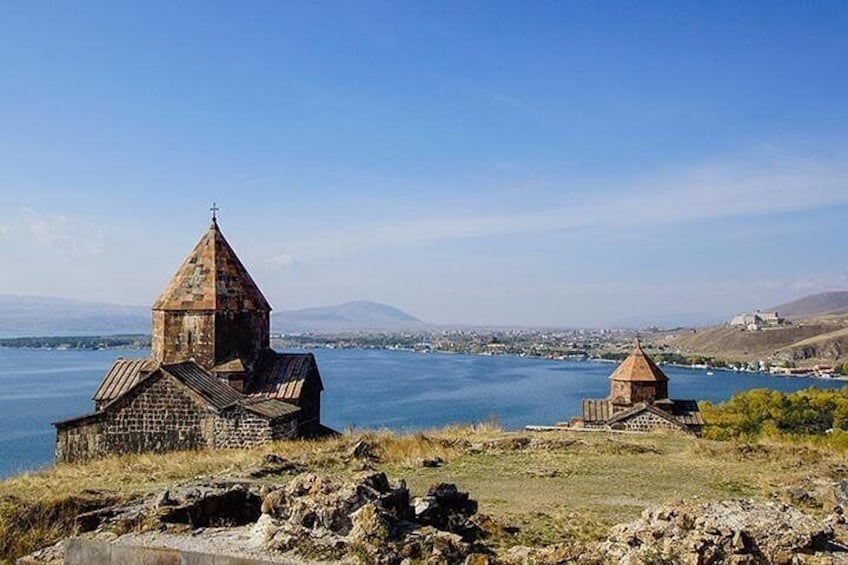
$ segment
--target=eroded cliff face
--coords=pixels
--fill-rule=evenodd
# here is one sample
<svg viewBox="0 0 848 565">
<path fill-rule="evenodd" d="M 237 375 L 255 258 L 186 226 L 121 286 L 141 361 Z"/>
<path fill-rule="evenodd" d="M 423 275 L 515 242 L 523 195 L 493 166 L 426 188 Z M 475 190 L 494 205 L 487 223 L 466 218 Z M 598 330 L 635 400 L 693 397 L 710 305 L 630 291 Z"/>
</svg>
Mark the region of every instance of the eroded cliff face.
<svg viewBox="0 0 848 565">
<path fill-rule="evenodd" d="M 848 353 L 848 330 L 846 330 L 845 335 L 826 335 L 807 343 L 803 342 L 779 351 L 776 355 L 777 358 L 788 361 L 808 361 L 812 360 L 823 361 L 834 363 L 845 360 Z"/>
</svg>

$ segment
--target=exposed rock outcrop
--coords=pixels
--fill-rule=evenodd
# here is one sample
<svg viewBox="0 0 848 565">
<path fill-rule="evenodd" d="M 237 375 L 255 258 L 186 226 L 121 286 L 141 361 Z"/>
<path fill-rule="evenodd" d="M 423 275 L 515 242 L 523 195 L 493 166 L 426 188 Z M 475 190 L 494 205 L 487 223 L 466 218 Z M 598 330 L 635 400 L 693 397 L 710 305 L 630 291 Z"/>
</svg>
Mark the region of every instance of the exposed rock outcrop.
<svg viewBox="0 0 848 565">
<path fill-rule="evenodd" d="M 294 551 L 306 555 L 337 559 L 354 553 L 370 563 L 385 564 L 398 563 L 407 558 L 429 563 L 461 563 L 472 552 L 472 543 L 482 535 L 479 528 L 469 519 L 477 511 L 477 503 L 453 485 L 443 484 L 432 487 L 426 496 L 418 499 L 411 506 L 409 492 L 404 483 L 392 485 L 384 473 L 371 472 L 360 474 L 352 484 L 314 474 L 300 475 L 282 488 L 268 494 L 262 504 L 262 515 L 254 530 L 256 536 L 267 548 L 279 551 Z"/>
<path fill-rule="evenodd" d="M 589 552 L 598 560 L 623 563 L 663 560 L 682 563 L 738 563 L 753 564 L 798 563 L 800 557 L 832 549 L 833 530 L 830 526 L 786 504 L 757 502 L 750 500 L 729 500 L 698 503 L 681 502 L 646 510 L 641 519 L 613 527 L 607 539 Z"/>
<path fill-rule="evenodd" d="M 470 565 L 557 565 L 565 563 L 672 563 L 695 564 L 848 563 L 848 533 L 844 505 L 848 498 L 848 480 L 827 484 L 836 505 L 823 521 L 789 504 L 737 499 L 722 501 L 684 501 L 647 509 L 640 519 L 613 527 L 604 541 L 580 543 L 567 540 L 545 547 L 505 546 L 514 530 L 477 511 L 477 502 L 453 484 L 434 484 L 423 497 L 412 499 L 403 480 L 393 484 L 383 472 L 367 471 L 347 480 L 306 471 L 282 483 L 239 480 L 197 482 L 174 486 L 128 506 L 110 506 L 78 516 L 79 530 L 91 539 L 147 547 L 163 547 L 234 556 L 248 555 L 262 559 L 326 560 L 379 565 L 425 564 Z M 30 556 L 24 563 L 59 563 L 61 544 Z M 287 468 L 288 461 L 269 460 L 267 464 Z"/>
</svg>

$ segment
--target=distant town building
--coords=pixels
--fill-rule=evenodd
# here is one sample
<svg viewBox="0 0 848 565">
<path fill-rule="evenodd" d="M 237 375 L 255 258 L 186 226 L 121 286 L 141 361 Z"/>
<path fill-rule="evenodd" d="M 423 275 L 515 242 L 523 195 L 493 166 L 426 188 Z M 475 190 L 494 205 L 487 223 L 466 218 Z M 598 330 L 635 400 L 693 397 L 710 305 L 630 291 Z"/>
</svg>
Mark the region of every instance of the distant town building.
<svg viewBox="0 0 848 565">
<path fill-rule="evenodd" d="M 211 225 L 153 305 L 151 358 L 144 359 L 117 359 L 94 394 L 95 413 L 57 423 L 56 458 L 60 461 L 86 460 L 108 454 L 253 446 L 277 439 L 319 435 L 329 430 L 321 425 L 320 400 L 323 385 L 313 354 L 280 354 L 271 349 L 269 336 L 271 307 L 222 234 L 213 213 Z"/>
<path fill-rule="evenodd" d="M 587 428 L 608 429 L 632 431 L 649 431 L 657 429 L 670 429 L 681 430 L 700 435 L 704 423 L 695 400 L 675 400 L 668 397 L 668 378 L 663 372 L 643 350 L 638 340 L 635 348 L 610 376 L 610 396 L 604 399 L 583 399 L 581 424 Z"/>
<path fill-rule="evenodd" d="M 785 322 L 785 319 L 779 316 L 778 312 L 762 312 L 759 310 L 750 314 L 740 314 L 735 316 L 729 323 L 730 326 L 742 327 L 750 331 L 756 331 L 765 328 L 782 326 Z"/>
</svg>

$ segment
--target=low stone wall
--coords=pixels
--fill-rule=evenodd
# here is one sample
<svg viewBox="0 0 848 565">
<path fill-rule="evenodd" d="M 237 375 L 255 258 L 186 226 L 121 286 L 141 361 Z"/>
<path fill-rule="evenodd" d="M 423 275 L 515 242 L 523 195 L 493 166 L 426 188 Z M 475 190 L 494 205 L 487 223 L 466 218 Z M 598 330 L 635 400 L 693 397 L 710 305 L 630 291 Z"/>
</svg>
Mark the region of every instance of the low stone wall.
<svg viewBox="0 0 848 565">
<path fill-rule="evenodd" d="M 264 560 L 226 555 L 209 554 L 175 549 L 146 547 L 111 543 L 73 538 L 66 541 L 65 558 L 65 565 L 123 565 L 135 563 L 147 565 L 169 565 L 174 564 L 203 565 L 299 565 L 293 560 Z M 22 559 L 18 565 L 28 565 Z"/>
</svg>

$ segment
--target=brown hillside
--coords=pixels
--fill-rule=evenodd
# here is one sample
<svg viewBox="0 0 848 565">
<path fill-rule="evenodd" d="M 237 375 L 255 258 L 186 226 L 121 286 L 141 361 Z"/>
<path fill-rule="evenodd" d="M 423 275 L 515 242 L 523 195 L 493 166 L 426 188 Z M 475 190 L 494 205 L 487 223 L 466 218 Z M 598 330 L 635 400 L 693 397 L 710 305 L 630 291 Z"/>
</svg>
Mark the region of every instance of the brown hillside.
<svg viewBox="0 0 848 565">
<path fill-rule="evenodd" d="M 776 311 L 785 316 L 795 318 L 802 318 L 830 313 L 843 313 L 848 312 L 848 291 L 831 291 L 803 297 L 794 301 L 772 307 L 768 310 Z"/>
<path fill-rule="evenodd" d="M 797 361 L 815 360 L 829 362 L 840 360 L 848 356 L 848 328 L 842 328 L 837 330 L 809 338 L 793 344 L 789 347 L 783 349 L 778 355 L 781 359 Z"/>
<path fill-rule="evenodd" d="M 721 326 L 672 335 L 664 339 L 664 344 L 686 354 L 693 354 L 713 357 L 730 361 L 746 361 L 771 360 L 831 363 L 848 357 L 848 327 L 845 317 L 832 316 L 808 320 L 800 324 L 757 331 L 746 331 L 737 327 Z"/>
</svg>

